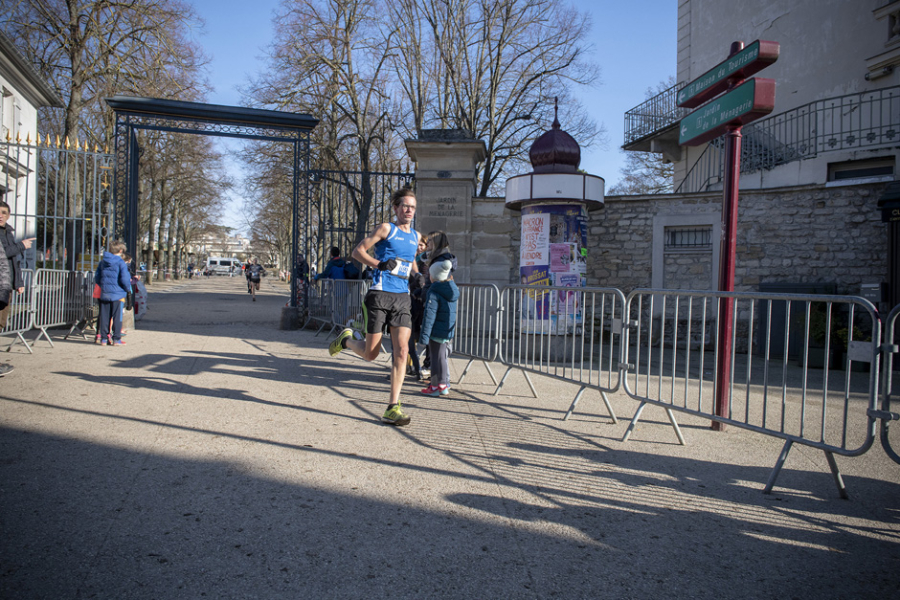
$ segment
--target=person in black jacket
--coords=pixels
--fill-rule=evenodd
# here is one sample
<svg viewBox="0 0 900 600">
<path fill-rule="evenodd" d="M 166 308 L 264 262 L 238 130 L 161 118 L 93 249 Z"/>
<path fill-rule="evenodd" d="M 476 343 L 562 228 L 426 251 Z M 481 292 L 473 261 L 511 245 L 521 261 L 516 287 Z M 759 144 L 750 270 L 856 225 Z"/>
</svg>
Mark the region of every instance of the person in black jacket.
<svg viewBox="0 0 900 600">
<path fill-rule="evenodd" d="M 0 201 L 0 243 L 3 247 L 8 265 L 12 289 L 17 293 L 21 294 L 25 291 L 23 278 L 19 266 L 19 256 L 31 247 L 35 238 L 26 238 L 19 242 L 15 241 L 15 230 L 7 223 L 10 216 L 10 207 L 6 202 Z M 0 310 L 0 329 L 5 328 L 13 299 L 11 297 L 6 307 Z"/>
<path fill-rule="evenodd" d="M 11 299 L 12 285 L 9 267 L 2 244 L 0 244 L 0 309 L 6 310 L 7 306 Z M 12 365 L 5 363 L 0 363 L 0 377 L 11 372 L 13 369 Z"/>
</svg>

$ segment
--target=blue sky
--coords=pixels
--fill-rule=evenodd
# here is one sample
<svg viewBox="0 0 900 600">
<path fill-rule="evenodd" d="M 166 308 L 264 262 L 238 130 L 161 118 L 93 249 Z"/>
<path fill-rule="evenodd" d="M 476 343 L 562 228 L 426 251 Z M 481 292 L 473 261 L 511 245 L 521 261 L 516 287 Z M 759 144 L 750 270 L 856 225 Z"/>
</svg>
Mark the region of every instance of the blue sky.
<svg viewBox="0 0 900 600">
<path fill-rule="evenodd" d="M 644 0 L 638 1 L 604 0 L 583 0 L 577 5 L 591 14 L 593 23 L 590 41 L 594 46 L 591 58 L 601 69 L 601 85 L 580 95 L 582 100 L 596 121 L 604 125 L 608 133 L 607 148 L 582 148 L 581 169 L 606 179 L 607 189 L 619 180 L 624 158 L 621 148 L 624 134 L 624 113 L 644 100 L 646 90 L 676 73 L 677 0 Z M 280 0 L 188 0 L 206 22 L 205 31 L 197 38 L 212 59 L 209 69 L 210 82 L 216 89 L 208 98 L 212 104 L 241 105 L 237 88 L 264 67 L 262 56 L 272 34 L 272 17 Z M 226 224 L 247 233 L 240 210 L 240 202 L 235 196 L 226 216 Z"/>
</svg>

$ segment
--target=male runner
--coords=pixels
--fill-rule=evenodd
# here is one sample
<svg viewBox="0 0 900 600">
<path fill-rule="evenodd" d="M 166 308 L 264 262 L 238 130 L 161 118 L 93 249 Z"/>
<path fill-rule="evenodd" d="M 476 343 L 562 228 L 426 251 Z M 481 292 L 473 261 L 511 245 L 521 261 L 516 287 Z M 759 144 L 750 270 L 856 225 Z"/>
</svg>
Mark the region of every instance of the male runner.
<svg viewBox="0 0 900 600">
<path fill-rule="evenodd" d="M 416 199 L 412 190 L 404 188 L 392 193 L 391 200 L 397 223 L 381 223 L 352 251 L 352 257 L 364 265 L 375 269 L 373 282 L 364 300 L 363 309 L 366 337 L 364 341 L 353 339 L 353 331 L 349 328 L 344 329 L 330 345 L 329 352 L 333 356 L 348 348 L 369 362 L 373 360 L 380 354 L 382 332 L 386 324 L 390 329 L 393 356 L 390 399 L 387 409 L 382 417 L 383 422 L 400 426 L 408 424 L 411 418 L 401 410 L 400 394 L 407 363 L 409 338 L 411 334 L 411 308 L 408 284 L 409 275 L 417 272 L 415 257 L 420 236 L 411 226 L 416 211 Z M 374 257 L 367 252 L 374 247 Z"/>
</svg>

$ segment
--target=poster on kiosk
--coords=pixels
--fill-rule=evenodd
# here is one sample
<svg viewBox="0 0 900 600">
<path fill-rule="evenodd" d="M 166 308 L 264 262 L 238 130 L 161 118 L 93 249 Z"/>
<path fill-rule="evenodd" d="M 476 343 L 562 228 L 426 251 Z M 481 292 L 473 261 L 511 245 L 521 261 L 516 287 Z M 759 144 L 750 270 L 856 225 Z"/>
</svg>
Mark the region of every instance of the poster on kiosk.
<svg viewBox="0 0 900 600">
<path fill-rule="evenodd" d="M 556 205 L 532 205 L 522 209 L 522 240 L 520 254 L 520 270 L 521 284 L 534 287 L 523 292 L 521 321 L 523 333 L 544 334 L 563 334 L 580 332 L 583 324 L 582 308 L 580 304 L 581 294 L 576 290 L 541 290 L 540 287 L 562 287 L 577 288 L 586 286 L 586 234 L 587 210 L 582 204 Z"/>
</svg>

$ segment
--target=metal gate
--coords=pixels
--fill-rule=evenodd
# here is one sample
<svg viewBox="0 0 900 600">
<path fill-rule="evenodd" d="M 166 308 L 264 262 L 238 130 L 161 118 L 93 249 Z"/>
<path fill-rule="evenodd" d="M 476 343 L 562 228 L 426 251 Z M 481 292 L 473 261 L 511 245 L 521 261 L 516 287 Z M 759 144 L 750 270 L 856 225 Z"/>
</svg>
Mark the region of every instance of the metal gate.
<svg viewBox="0 0 900 600">
<path fill-rule="evenodd" d="M 270 110 L 221 106 L 200 103 L 122 96 L 105 99 L 116 115 L 116 169 L 114 197 L 115 234 L 134 250 L 138 239 L 138 218 L 137 167 L 140 154 L 135 133 L 139 129 L 287 143 L 291 147 L 292 193 L 292 246 L 291 251 L 292 269 L 290 306 L 306 311 L 308 290 L 301 282 L 304 264 L 309 252 L 309 218 L 310 213 L 309 178 L 303 176 L 308 172 L 310 131 L 318 124 L 318 120 L 308 115 Z"/>
<path fill-rule="evenodd" d="M 378 224 L 391 221 L 393 216 L 390 204 L 390 196 L 395 190 L 414 186 L 414 172 L 364 172 L 321 170 L 310 170 L 308 174 L 311 190 L 310 220 L 311 224 L 311 252 L 308 258 L 310 264 L 320 273 L 330 259 L 330 248 L 338 247 L 342 257 L 348 258 L 354 247 Z"/>
</svg>

